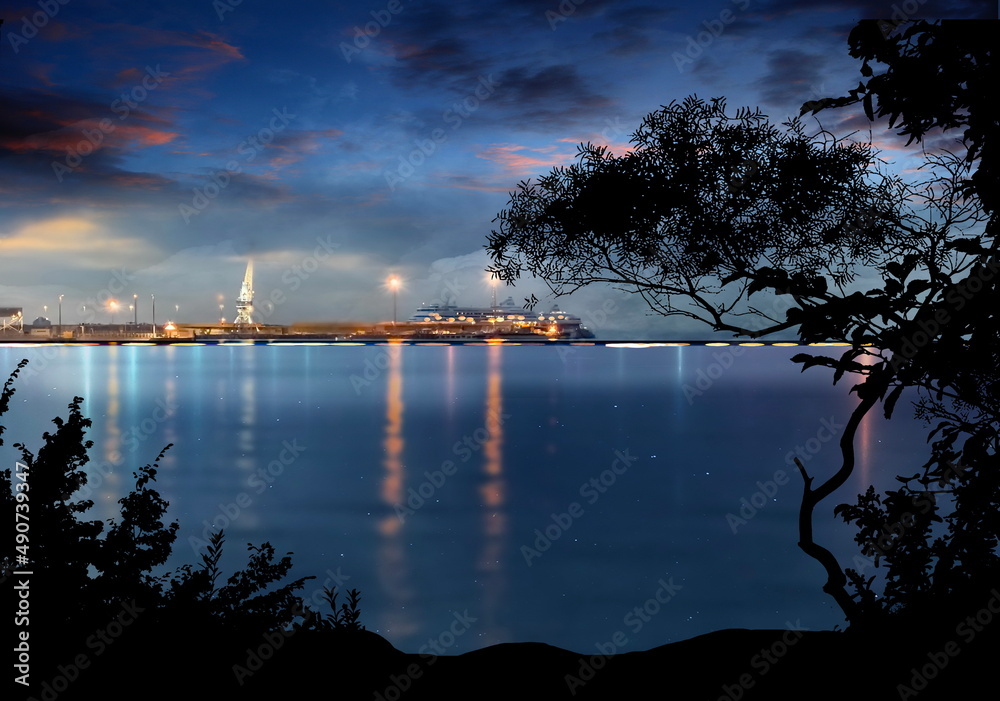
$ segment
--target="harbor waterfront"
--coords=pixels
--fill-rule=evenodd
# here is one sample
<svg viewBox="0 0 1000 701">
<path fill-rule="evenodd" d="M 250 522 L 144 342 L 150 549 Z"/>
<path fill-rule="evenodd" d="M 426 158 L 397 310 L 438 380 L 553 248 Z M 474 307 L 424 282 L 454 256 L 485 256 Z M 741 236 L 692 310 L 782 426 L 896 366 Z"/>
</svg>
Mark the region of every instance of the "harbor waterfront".
<svg viewBox="0 0 1000 701">
<path fill-rule="evenodd" d="M 490 307 L 471 307 L 445 303 L 422 305 L 405 321 L 396 320 L 396 289 L 399 280 L 393 277 L 393 317 L 391 321 L 330 321 L 298 322 L 288 325 L 264 324 L 254 312 L 253 263 L 249 261 L 236 302 L 237 316 L 228 324 L 224 317 L 214 322 L 185 323 L 175 319 L 157 326 L 153 307 L 153 322 L 139 324 L 136 304 L 131 305 L 132 322 L 102 324 L 82 322 L 76 325 L 62 325 L 60 296 L 59 319 L 55 325 L 44 315 L 26 325 L 22 307 L 0 307 L 0 340 L 16 340 L 25 336 L 35 340 L 52 339 L 89 342 L 128 340 L 167 341 L 181 339 L 302 339 L 361 340 L 393 338 L 421 339 L 468 340 L 491 338 L 510 338 L 527 340 L 580 339 L 594 338 L 594 334 L 577 316 L 562 310 L 555 304 L 547 313 L 519 308 L 511 297 L 498 304 L 495 297 Z M 106 308 L 112 318 L 119 306 L 116 300 L 110 300 Z"/>
<path fill-rule="evenodd" d="M 788 620 L 815 631 L 843 623 L 832 601 L 821 590 L 825 573 L 795 546 L 801 482 L 792 462 L 797 456 L 813 474 L 829 474 L 839 466 L 838 434 L 857 399 L 819 367 L 800 374 L 793 353 L 838 353 L 838 348 L 558 343 L 536 346 L 496 342 L 464 345 L 224 343 L 192 346 L 9 344 L 0 347 L 1 366 L 9 370 L 28 357 L 6 425 L 3 464 L 15 464 L 17 440 L 34 450 L 74 395 L 84 397 L 83 412 L 93 420 L 86 498 L 94 499 L 93 518 L 111 518 L 118 500 L 134 486 L 131 473 L 170 443 L 156 482 L 180 528 L 170 565 L 196 562 L 211 533 L 226 530 L 225 573 L 245 565 L 247 543 L 272 542 L 278 553 L 293 552 L 294 576 L 316 575 L 302 592 L 317 605 L 324 584 L 361 590 L 362 623 L 413 653 L 432 642 L 449 655 L 507 641 L 540 641 L 586 653 L 613 639 L 627 641 L 620 651 L 641 650 L 723 628 L 783 628 Z M 817 511 L 816 536 L 850 566 L 859 567 L 852 530 L 832 519 L 832 508 L 874 483 L 881 490 L 924 462 L 925 427 L 903 410 L 891 421 L 869 415 L 858 434 L 858 468 L 848 485 Z M 440 637 L 461 616 L 461 634 Z"/>
</svg>

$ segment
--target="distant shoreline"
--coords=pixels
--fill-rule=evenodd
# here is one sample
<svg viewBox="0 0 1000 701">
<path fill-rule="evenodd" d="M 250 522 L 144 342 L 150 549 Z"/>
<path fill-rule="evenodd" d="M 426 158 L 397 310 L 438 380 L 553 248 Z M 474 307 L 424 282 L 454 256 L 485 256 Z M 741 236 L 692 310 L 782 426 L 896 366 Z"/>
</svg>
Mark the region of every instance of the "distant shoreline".
<svg viewBox="0 0 1000 701">
<path fill-rule="evenodd" d="M 116 346 L 185 345 L 308 345 L 312 344 L 331 345 L 412 345 L 425 346 L 448 345 L 569 345 L 625 347 L 672 347 L 699 346 L 720 347 L 731 346 L 754 347 L 798 347 L 802 346 L 825 347 L 850 346 L 846 343 L 816 343 L 808 344 L 786 340 L 749 341 L 614 339 L 572 339 L 517 337 L 486 337 L 473 339 L 417 338 L 406 336 L 370 336 L 350 338 L 323 336 L 274 336 L 254 335 L 226 337 L 212 335 L 178 338 L 145 338 L 95 337 L 66 339 L 41 337 L 0 337 L 0 346 L 33 346 L 40 345 L 85 346 L 103 345 Z"/>
</svg>

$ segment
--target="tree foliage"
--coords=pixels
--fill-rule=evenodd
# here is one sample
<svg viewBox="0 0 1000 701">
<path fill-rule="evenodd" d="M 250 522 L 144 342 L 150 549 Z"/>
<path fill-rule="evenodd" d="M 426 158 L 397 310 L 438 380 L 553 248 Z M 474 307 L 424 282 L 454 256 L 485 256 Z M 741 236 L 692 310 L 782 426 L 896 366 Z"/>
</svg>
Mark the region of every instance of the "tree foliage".
<svg viewBox="0 0 1000 701">
<path fill-rule="evenodd" d="M 851 32 L 848 39 L 850 56 L 862 60 L 861 73 L 864 80 L 846 96 L 806 102 L 801 113 L 862 103 L 868 120 L 887 117 L 890 128 L 898 128 L 898 134 L 909 137 L 908 144 L 923 142 L 928 136 L 959 128 L 968 163 L 977 165 L 970 179 L 965 184 L 965 195 L 977 197 L 988 212 L 996 212 L 998 192 L 997 135 L 1000 128 L 993 97 L 1000 75 L 993 59 L 998 43 L 995 23 L 951 20 L 937 21 L 891 22 L 870 20 L 860 22 Z"/>
</svg>

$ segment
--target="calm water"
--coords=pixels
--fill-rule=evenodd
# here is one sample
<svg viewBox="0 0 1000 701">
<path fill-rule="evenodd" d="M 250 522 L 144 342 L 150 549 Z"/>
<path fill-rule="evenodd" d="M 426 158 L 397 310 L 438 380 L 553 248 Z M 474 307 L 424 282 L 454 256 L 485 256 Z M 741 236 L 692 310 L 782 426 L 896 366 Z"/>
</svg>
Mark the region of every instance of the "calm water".
<svg viewBox="0 0 1000 701">
<path fill-rule="evenodd" d="M 151 460 L 171 442 L 157 483 L 181 529 L 172 564 L 197 562 L 196 549 L 213 525 L 226 527 L 228 572 L 246 562 L 245 544 L 270 541 L 279 553 L 294 552 L 294 576 L 317 575 L 304 589 L 310 597 L 334 577 L 362 592 L 362 622 L 404 650 L 415 651 L 432 638 L 456 653 L 499 642 L 537 640 L 584 652 L 623 631 L 627 650 L 639 650 L 726 627 L 782 627 L 790 620 L 812 629 L 831 628 L 843 620 L 822 587 L 822 568 L 798 550 L 795 521 L 802 485 L 787 455 L 798 448 L 812 474 L 825 477 L 839 467 L 836 439 L 856 401 L 820 367 L 801 374 L 789 348 L 426 347 L 348 346 L 300 347 L 164 347 L 0 348 L 4 374 L 27 356 L 34 372 L 19 380 L 0 454 L 5 466 L 14 464 L 16 440 L 35 448 L 75 394 L 93 420 L 90 470 L 97 518 L 114 516 L 117 498 L 132 487 L 130 470 Z M 832 521 L 832 507 L 873 482 L 884 490 L 894 475 L 923 463 L 924 429 L 901 406 L 891 423 L 870 415 L 859 436 L 859 466 L 849 490 L 818 509 L 816 539 L 849 559 L 856 552 L 850 528 Z M 454 624 L 465 611 L 475 622 Z M 761 507 L 752 514 L 741 498 Z"/>
</svg>

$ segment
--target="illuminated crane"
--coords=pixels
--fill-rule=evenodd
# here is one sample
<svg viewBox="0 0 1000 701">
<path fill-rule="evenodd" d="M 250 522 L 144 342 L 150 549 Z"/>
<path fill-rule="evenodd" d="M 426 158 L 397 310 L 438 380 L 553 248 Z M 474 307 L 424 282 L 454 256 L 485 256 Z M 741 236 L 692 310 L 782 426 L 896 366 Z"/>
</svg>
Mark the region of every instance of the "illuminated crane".
<svg viewBox="0 0 1000 701">
<path fill-rule="evenodd" d="M 235 326 L 240 327 L 256 326 L 256 323 L 252 320 L 253 306 L 253 265 L 252 260 L 248 262 L 245 275 L 237 301 L 237 314 L 234 323 Z"/>
</svg>

